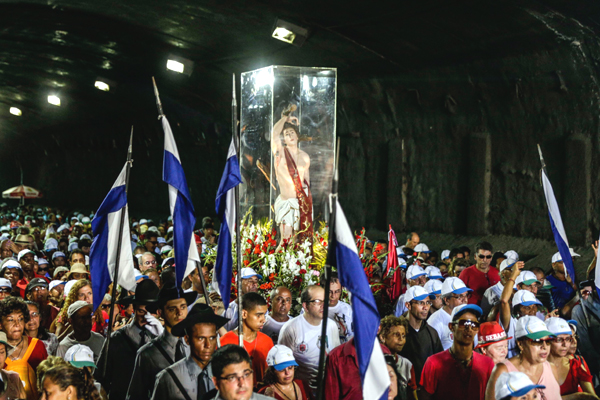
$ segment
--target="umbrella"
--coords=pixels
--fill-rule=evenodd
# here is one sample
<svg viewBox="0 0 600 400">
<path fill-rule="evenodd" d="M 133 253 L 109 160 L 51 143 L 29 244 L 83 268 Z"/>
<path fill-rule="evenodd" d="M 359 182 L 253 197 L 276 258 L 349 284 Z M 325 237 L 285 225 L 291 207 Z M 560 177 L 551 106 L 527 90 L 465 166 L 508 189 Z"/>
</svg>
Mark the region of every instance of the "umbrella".
<svg viewBox="0 0 600 400">
<path fill-rule="evenodd" d="M 23 185 L 20 185 L 9 189 L 2 192 L 2 198 L 20 198 L 24 199 L 41 198 L 42 196 L 41 192 L 34 188 Z"/>
</svg>

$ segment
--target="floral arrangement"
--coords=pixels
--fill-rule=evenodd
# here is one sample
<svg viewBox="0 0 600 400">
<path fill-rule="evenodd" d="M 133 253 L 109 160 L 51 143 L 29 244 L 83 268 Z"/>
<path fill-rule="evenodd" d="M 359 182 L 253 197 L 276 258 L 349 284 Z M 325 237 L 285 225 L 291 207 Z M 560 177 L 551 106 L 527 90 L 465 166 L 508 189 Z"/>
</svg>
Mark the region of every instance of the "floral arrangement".
<svg viewBox="0 0 600 400">
<path fill-rule="evenodd" d="M 300 300 L 300 294 L 306 286 L 318 284 L 320 276 L 326 260 L 328 240 L 328 227 L 323 223 L 315 231 L 311 252 L 311 244 L 308 240 L 298 244 L 293 240 L 285 240 L 279 245 L 276 239 L 276 232 L 273 227 L 273 221 L 266 219 L 253 223 L 250 209 L 242 219 L 240 227 L 242 261 L 243 267 L 250 267 L 263 276 L 258 292 L 270 301 L 271 290 L 282 285 L 292 290 L 293 304 L 292 314 L 299 314 L 301 309 Z M 232 299 L 237 296 L 237 257 L 234 240 L 233 258 Z M 206 262 L 214 262 L 216 258 L 216 247 L 210 247 L 204 255 Z"/>
</svg>

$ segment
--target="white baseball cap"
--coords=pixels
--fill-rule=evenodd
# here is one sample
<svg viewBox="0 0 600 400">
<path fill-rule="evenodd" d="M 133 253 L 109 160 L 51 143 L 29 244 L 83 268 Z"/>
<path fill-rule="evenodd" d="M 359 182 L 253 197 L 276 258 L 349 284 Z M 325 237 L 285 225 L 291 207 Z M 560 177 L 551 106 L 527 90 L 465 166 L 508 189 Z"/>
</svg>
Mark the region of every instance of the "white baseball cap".
<svg viewBox="0 0 600 400">
<path fill-rule="evenodd" d="M 430 251 L 427 245 L 423 243 L 420 243 L 416 245 L 414 249 L 414 252 L 419 253 L 430 253 Z"/>
<path fill-rule="evenodd" d="M 51 290 L 55 287 L 64 284 L 66 285 L 67 282 L 59 280 L 52 280 L 49 285 L 49 290 Z"/>
<path fill-rule="evenodd" d="M 0 278 L 0 287 L 7 287 L 11 289 L 12 289 L 12 286 L 9 280 L 5 278 Z"/>
<path fill-rule="evenodd" d="M 536 274 L 531 271 L 521 271 L 518 277 L 516 278 L 515 285 L 522 284 L 520 283 L 527 285 L 531 285 L 536 282 L 541 284 L 542 283 L 538 281 Z"/>
<path fill-rule="evenodd" d="M 88 307 L 89 307 L 91 311 L 93 305 L 89 303 L 85 302 L 87 301 L 78 300 L 69 306 L 67 312 L 68 317 L 70 318 L 78 311 L 83 308 Z"/>
<path fill-rule="evenodd" d="M 157 240 L 157 242 L 161 244 L 165 243 L 166 245 L 166 239 L 163 237 L 158 237 Z"/>
<path fill-rule="evenodd" d="M 523 316 L 517 320 L 515 332 L 515 337 L 517 340 L 521 338 L 526 337 L 530 339 L 535 340 L 550 336 L 555 336 L 550 332 L 549 332 L 545 324 L 542 320 L 535 316 Z"/>
<path fill-rule="evenodd" d="M 504 260 L 503 260 L 500 265 L 499 270 L 501 273 L 504 269 L 508 268 L 511 268 L 517 262 L 516 259 L 508 258 Z"/>
<path fill-rule="evenodd" d="M 75 344 L 68 349 L 63 359 L 68 362 L 72 365 L 77 368 L 82 368 L 87 366 L 91 367 L 95 369 L 96 365 L 94 361 L 94 355 L 92 350 L 88 346 L 80 344 Z"/>
<path fill-rule="evenodd" d="M 406 303 L 410 303 L 410 301 L 415 300 L 420 301 L 425 299 L 429 297 L 430 298 L 435 298 L 435 295 L 432 295 L 427 292 L 423 287 L 419 286 L 412 286 L 405 292 L 404 297 L 404 302 Z"/>
<path fill-rule="evenodd" d="M 559 262 L 563 261 L 559 251 L 552 256 L 552 263 Z M 572 258 L 573 257 L 580 257 L 580 255 L 574 252 L 575 251 L 571 248 L 569 248 L 569 250 Z"/>
<path fill-rule="evenodd" d="M 80 240 L 92 240 L 91 236 L 88 234 L 82 234 L 79 239 Z"/>
<path fill-rule="evenodd" d="M 454 307 L 451 314 L 451 321 L 455 321 L 457 319 L 463 314 L 467 312 L 471 312 L 476 315 L 478 319 L 480 318 L 483 312 L 481 308 L 478 306 L 474 304 L 461 304 L 461 305 Z"/>
<path fill-rule="evenodd" d="M 425 268 L 425 272 L 427 273 L 429 279 L 432 280 L 443 279 L 440 269 L 434 266 L 429 266 Z"/>
<path fill-rule="evenodd" d="M 535 295 L 531 292 L 526 290 L 518 290 L 515 294 L 513 298 L 512 303 L 513 307 L 519 305 L 528 306 L 536 304 L 539 305 L 543 305 L 540 301 L 536 299 Z"/>
<path fill-rule="evenodd" d="M 495 399 L 498 400 L 505 398 L 516 397 L 520 397 L 525 395 L 534 389 L 545 389 L 546 386 L 534 384 L 525 373 L 516 371 L 518 372 L 506 372 L 500 375 L 497 380 L 495 386 Z"/>
<path fill-rule="evenodd" d="M 545 321 L 546 326 L 549 332 L 557 336 L 561 334 L 572 335 L 572 332 L 568 322 L 562 318 L 556 317 L 551 317 Z"/>
<path fill-rule="evenodd" d="M 262 276 L 255 271 L 254 269 L 247 267 L 246 268 L 242 268 L 242 279 L 248 279 L 254 276 L 256 276 L 259 278 L 257 279 L 262 279 Z"/>
<path fill-rule="evenodd" d="M 45 265 L 49 264 L 47 260 L 48 259 L 42 258 L 40 258 L 37 260 L 39 265 Z"/>
<path fill-rule="evenodd" d="M 148 223 L 149 222 L 145 219 L 140 219 L 139 224 L 139 225 L 143 225 Z"/>
<path fill-rule="evenodd" d="M 443 283 L 441 291 L 442 296 L 444 296 L 452 293 L 455 294 L 461 294 L 467 292 L 472 291 L 472 289 L 466 287 L 466 286 L 462 280 L 456 277 L 448 277 Z"/>
<path fill-rule="evenodd" d="M 413 280 L 421 276 L 423 276 L 427 275 L 427 274 L 423 268 L 416 264 L 412 264 L 408 269 L 406 273 L 406 279 L 409 280 Z"/>
<path fill-rule="evenodd" d="M 434 295 L 439 294 L 441 294 L 441 291 L 443 284 L 442 282 L 436 279 L 432 279 L 432 280 L 427 281 L 425 285 L 424 284 L 424 289 L 430 294 Z"/>
<path fill-rule="evenodd" d="M 508 251 L 504 253 L 504 255 L 507 259 L 511 259 L 515 260 L 515 262 L 519 260 L 519 256 L 517 252 L 513 250 L 508 250 Z"/>
<path fill-rule="evenodd" d="M 52 256 L 52 260 L 53 260 L 58 257 L 62 257 L 66 258 L 66 257 L 65 253 L 60 251 L 55 251 L 57 252 L 54 252 Z"/>
<path fill-rule="evenodd" d="M 72 280 L 67 282 L 64 289 L 63 296 L 66 298 L 72 288 L 76 282 L 79 282 L 76 280 Z M 56 269 L 55 272 L 56 274 Z"/>
<path fill-rule="evenodd" d="M 34 251 L 27 249 L 23 249 L 25 250 L 22 250 L 18 253 L 17 260 L 20 261 L 22 257 L 26 255 L 27 254 L 33 254 L 35 257 L 35 252 L 32 252 Z"/>
<path fill-rule="evenodd" d="M 450 254 L 450 250 L 443 250 L 441 254 L 441 258 L 442 260 L 449 259 Z"/>
<path fill-rule="evenodd" d="M 297 362 L 296 362 L 291 349 L 284 345 L 278 345 L 273 346 L 268 353 L 266 361 L 268 366 L 273 367 L 278 371 L 281 371 L 288 367 L 293 366 L 298 366 Z"/>
</svg>

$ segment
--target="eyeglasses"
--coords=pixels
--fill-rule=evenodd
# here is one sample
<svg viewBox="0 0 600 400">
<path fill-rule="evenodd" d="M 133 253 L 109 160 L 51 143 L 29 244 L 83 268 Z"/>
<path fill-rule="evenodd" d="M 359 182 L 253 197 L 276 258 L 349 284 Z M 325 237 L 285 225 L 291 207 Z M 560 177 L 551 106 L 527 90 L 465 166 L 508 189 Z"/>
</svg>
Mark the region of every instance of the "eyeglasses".
<svg viewBox="0 0 600 400">
<path fill-rule="evenodd" d="M 574 341 L 573 337 L 559 338 L 558 337 L 551 340 L 555 343 L 561 344 L 565 343 L 570 344 L 574 342 Z"/>
<path fill-rule="evenodd" d="M 110 304 L 101 304 L 101 308 L 104 309 L 108 309 L 110 306 Z"/>
<path fill-rule="evenodd" d="M 1 289 L 0 287 L 0 293 L 11 293 L 11 288 L 6 287 L 2 287 Z"/>
<path fill-rule="evenodd" d="M 40 316 L 41 315 L 37 312 L 30 312 L 30 318 L 36 318 Z"/>
<path fill-rule="evenodd" d="M 580 293 L 583 295 L 590 295 L 591 293 L 591 291 L 589 290 L 585 290 Z"/>
<path fill-rule="evenodd" d="M 432 304 L 432 302 L 428 301 L 412 301 L 409 303 L 414 304 L 415 304 L 419 306 L 426 306 L 430 307 Z"/>
<path fill-rule="evenodd" d="M 488 255 L 478 254 L 478 256 L 477 254 L 478 258 L 483 259 L 491 259 L 492 257 L 492 255 Z"/>
<path fill-rule="evenodd" d="M 324 303 L 324 300 L 318 299 L 314 299 L 316 300 L 312 300 L 307 303 L 313 303 L 317 305 L 318 306 Z"/>
<path fill-rule="evenodd" d="M 469 292 L 462 294 L 458 295 L 454 295 L 454 293 L 451 297 L 455 299 L 462 300 L 468 300 L 471 296 L 471 292 Z"/>
<path fill-rule="evenodd" d="M 156 264 L 156 261 L 154 260 L 152 261 L 146 261 L 145 260 L 144 265 L 152 265 Z"/>
<path fill-rule="evenodd" d="M 225 380 L 229 383 L 233 383 L 241 380 L 244 381 L 249 379 L 252 377 L 253 371 L 251 370 L 247 370 L 240 376 L 234 374 L 223 377 L 219 377 L 219 379 L 224 380 Z"/>
<path fill-rule="evenodd" d="M 480 326 L 479 322 L 475 321 L 467 320 L 460 320 L 456 322 L 454 322 L 454 325 L 458 325 L 459 329 L 464 329 L 469 328 L 474 331 L 479 331 Z"/>
</svg>

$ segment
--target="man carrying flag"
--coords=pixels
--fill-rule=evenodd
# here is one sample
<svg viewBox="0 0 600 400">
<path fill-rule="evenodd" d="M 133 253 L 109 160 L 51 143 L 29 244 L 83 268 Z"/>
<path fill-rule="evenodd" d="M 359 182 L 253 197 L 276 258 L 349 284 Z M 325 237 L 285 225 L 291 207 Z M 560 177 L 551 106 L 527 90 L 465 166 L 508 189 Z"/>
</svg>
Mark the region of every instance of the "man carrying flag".
<svg viewBox="0 0 600 400">
<path fill-rule="evenodd" d="M 355 398 L 369 400 L 387 399 L 390 385 L 390 379 L 382 349 L 377 339 L 377 333 L 380 321 L 375 301 L 370 289 L 368 280 L 359 258 L 353 236 L 339 202 L 337 201 L 334 220 L 335 224 L 329 251 L 333 252 L 334 258 L 333 266 L 337 266 L 340 283 L 349 290 L 352 296 L 352 307 L 354 318 L 354 338 L 349 342 L 331 351 L 327 360 L 325 391 L 325 399 Z M 356 386 L 353 382 L 355 377 L 352 372 L 357 370 L 356 379 L 362 383 L 362 393 L 352 393 L 351 388 Z M 346 358 L 355 360 L 356 370 L 349 363 L 343 362 Z"/>
<path fill-rule="evenodd" d="M 218 286 L 225 308 L 229 305 L 230 298 L 233 258 L 232 255 L 232 246 L 234 238 L 236 218 L 235 195 L 234 188 L 242 182 L 239 165 L 233 137 L 232 138 L 225 167 L 216 196 L 216 211 L 221 221 L 220 231 L 218 239 L 218 250 L 215 265 L 215 280 Z"/>
<path fill-rule="evenodd" d="M 92 283 L 94 310 L 100 305 L 107 291 L 109 285 L 114 279 L 114 274 L 119 244 L 121 240 L 117 284 L 130 291 L 135 291 L 135 279 L 132 255 L 127 201 L 126 182 L 127 162 L 92 220 L 92 227 L 95 237 L 90 250 L 90 270 Z M 120 230 L 121 220 L 123 220 L 123 226 Z M 121 231 L 121 236 L 119 239 L 119 231 Z"/>
</svg>

